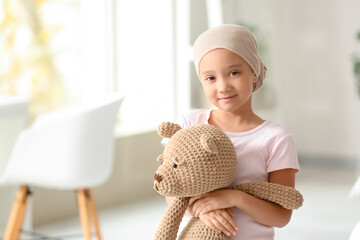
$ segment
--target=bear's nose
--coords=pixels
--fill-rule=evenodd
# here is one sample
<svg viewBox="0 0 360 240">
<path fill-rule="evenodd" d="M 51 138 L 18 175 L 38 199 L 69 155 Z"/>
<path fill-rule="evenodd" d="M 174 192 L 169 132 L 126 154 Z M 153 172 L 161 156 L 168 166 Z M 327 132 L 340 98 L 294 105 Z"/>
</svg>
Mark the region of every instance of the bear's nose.
<svg viewBox="0 0 360 240">
<path fill-rule="evenodd" d="M 156 180 L 159 184 L 161 182 L 163 178 L 162 177 L 160 174 L 155 174 L 154 176 L 154 180 Z"/>
</svg>

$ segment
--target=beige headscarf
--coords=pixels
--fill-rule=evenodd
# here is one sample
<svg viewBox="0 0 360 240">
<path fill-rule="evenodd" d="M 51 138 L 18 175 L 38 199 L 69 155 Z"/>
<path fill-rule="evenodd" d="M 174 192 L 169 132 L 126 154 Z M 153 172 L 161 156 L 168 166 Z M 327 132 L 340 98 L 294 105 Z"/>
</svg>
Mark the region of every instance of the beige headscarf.
<svg viewBox="0 0 360 240">
<path fill-rule="evenodd" d="M 238 55 L 244 59 L 250 66 L 257 77 L 256 87 L 255 85 L 254 90 L 255 91 L 260 88 L 262 84 L 266 74 L 266 67 L 259 56 L 257 48 L 257 43 L 252 33 L 246 28 L 242 26 L 231 24 L 227 24 L 219 26 L 210 29 L 201 34 L 196 40 L 193 47 L 194 53 L 194 62 L 197 74 L 199 75 L 198 67 L 201 60 L 205 54 L 212 50 L 219 48 L 223 48 L 228 50 Z"/>
</svg>

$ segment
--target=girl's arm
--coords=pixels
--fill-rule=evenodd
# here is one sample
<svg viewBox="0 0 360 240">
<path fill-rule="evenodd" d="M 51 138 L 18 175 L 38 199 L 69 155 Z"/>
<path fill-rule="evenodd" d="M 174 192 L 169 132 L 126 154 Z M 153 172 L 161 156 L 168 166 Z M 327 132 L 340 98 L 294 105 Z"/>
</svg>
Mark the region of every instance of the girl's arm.
<svg viewBox="0 0 360 240">
<path fill-rule="evenodd" d="M 258 222 L 265 225 L 277 227 L 284 227 L 290 220 L 293 211 L 284 208 L 277 204 L 273 203 L 253 197 L 241 191 L 229 189 L 221 189 L 223 190 L 218 190 L 196 197 L 191 198 L 189 204 L 193 204 L 193 213 L 195 217 L 215 209 L 237 207 Z M 269 182 L 278 183 L 287 186 L 294 187 L 295 183 L 295 174 L 297 170 L 293 169 L 284 169 L 282 170 L 276 171 L 269 173 Z"/>
<path fill-rule="evenodd" d="M 230 209 L 215 209 L 215 210 L 207 212 L 208 213 L 202 215 L 200 218 L 205 224 L 206 225 L 215 231 L 220 233 L 221 232 L 229 236 L 232 234 L 235 235 L 236 231 L 237 231 L 238 227 L 233 219 L 235 215 L 234 215 Z M 192 206 L 189 205 L 186 210 L 185 215 L 189 216 L 193 216 L 193 213 Z M 170 207 L 171 203 L 175 197 L 166 197 L 166 202 Z"/>
</svg>

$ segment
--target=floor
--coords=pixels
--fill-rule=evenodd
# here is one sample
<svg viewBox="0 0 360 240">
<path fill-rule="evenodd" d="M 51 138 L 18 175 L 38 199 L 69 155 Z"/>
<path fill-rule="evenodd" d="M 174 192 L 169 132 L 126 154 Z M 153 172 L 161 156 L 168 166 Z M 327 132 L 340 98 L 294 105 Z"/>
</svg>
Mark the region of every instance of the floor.
<svg viewBox="0 0 360 240">
<path fill-rule="evenodd" d="M 294 212 L 291 222 L 284 228 L 280 229 L 276 229 L 276 240 L 306 240 L 310 239 L 323 240 L 347 240 L 352 230 L 360 219 L 360 199 L 352 199 L 348 196 L 352 185 L 356 178 L 354 169 L 337 167 L 302 166 L 302 170 L 297 176 L 297 188 L 304 196 L 305 201 L 303 207 Z M 156 197 L 149 199 L 100 211 L 99 216 L 101 223 L 103 238 L 109 240 L 129 239 L 130 236 L 137 236 L 130 239 L 145 240 L 152 239 L 155 230 L 166 208 L 164 200 L 160 197 Z M 43 235 L 52 236 L 52 238 L 41 237 L 36 238 L 27 234 L 23 234 L 22 240 L 35 239 L 52 239 L 73 240 L 82 239 L 81 228 L 78 218 L 74 218 L 50 224 L 45 226 L 37 227 L 34 231 Z"/>
</svg>

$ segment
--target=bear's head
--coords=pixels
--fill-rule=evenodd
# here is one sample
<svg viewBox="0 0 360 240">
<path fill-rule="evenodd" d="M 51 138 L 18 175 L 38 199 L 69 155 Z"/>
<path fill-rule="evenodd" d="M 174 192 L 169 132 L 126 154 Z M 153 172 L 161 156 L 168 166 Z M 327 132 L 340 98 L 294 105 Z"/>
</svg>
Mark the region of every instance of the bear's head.
<svg viewBox="0 0 360 240">
<path fill-rule="evenodd" d="M 235 149 L 230 139 L 219 129 L 211 125 L 205 124 L 196 125 L 183 129 L 177 124 L 167 122 L 161 124 L 158 129 L 159 135 L 166 138 L 170 138 L 162 154 L 158 157 L 158 161 L 162 163 L 157 170 L 154 177 L 154 189 L 164 196 L 185 197 L 190 197 L 206 193 L 216 189 L 228 187 L 233 181 L 235 177 L 237 162 Z"/>
</svg>

